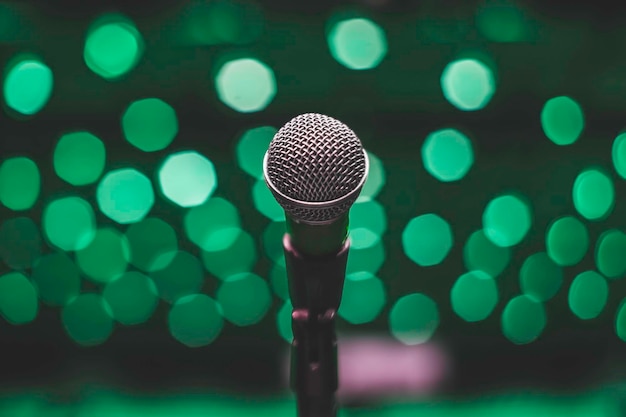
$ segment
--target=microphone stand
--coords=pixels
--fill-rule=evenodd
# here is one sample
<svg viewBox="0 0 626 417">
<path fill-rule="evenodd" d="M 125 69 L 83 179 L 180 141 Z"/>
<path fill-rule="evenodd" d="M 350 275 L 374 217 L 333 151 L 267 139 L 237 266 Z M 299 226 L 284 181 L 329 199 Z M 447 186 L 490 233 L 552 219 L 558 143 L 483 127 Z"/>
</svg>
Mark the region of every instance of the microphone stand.
<svg viewBox="0 0 626 417">
<path fill-rule="evenodd" d="M 283 241 L 290 295 L 293 307 L 292 320 L 293 339 L 291 349 L 291 363 L 290 386 L 296 395 L 297 405 L 297 416 L 302 417 L 336 417 L 337 413 L 336 393 L 338 386 L 337 347 L 335 328 L 335 319 L 342 295 L 349 245 L 348 238 L 336 253 L 320 256 L 304 255 L 294 248 L 290 235 L 285 233 Z"/>
</svg>

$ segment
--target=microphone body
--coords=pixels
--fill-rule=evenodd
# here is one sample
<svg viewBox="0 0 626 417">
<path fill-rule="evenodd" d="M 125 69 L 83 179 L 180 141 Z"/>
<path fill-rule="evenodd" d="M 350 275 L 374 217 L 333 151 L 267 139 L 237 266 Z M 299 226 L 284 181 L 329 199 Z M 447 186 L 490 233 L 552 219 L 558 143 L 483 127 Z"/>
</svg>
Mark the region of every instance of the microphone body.
<svg viewBox="0 0 626 417">
<path fill-rule="evenodd" d="M 296 393 L 298 417 L 333 417 L 337 415 L 336 392 L 338 388 L 337 361 L 337 347 L 335 331 L 335 319 L 341 300 L 350 243 L 348 237 L 349 209 L 358 196 L 367 176 L 368 164 L 367 155 L 355 134 L 344 124 L 330 117 L 318 114 L 303 114 L 292 119 L 277 132 L 263 160 L 265 182 L 286 213 L 287 230 L 283 242 L 290 296 L 293 307 L 292 318 L 293 339 L 291 354 L 291 388 Z"/>
<path fill-rule="evenodd" d="M 318 225 L 314 225 L 296 221 L 287 214 L 286 223 L 287 234 L 291 236 L 291 242 L 293 247 L 297 248 L 301 253 L 311 257 L 323 256 L 329 254 L 335 253 L 341 249 L 348 236 L 349 215 L 345 213 L 330 223 Z"/>
<path fill-rule="evenodd" d="M 313 261 L 300 253 L 293 247 L 290 235 L 286 234 L 283 239 L 290 294 L 293 307 L 292 318 L 292 328 L 294 337 L 291 348 L 291 368 L 290 385 L 296 396 L 299 417 L 333 417 L 337 415 L 336 393 L 338 385 L 337 344 L 335 330 L 335 316 L 340 304 L 344 281 L 349 245 L 347 239 L 338 252 L 317 258 Z"/>
</svg>

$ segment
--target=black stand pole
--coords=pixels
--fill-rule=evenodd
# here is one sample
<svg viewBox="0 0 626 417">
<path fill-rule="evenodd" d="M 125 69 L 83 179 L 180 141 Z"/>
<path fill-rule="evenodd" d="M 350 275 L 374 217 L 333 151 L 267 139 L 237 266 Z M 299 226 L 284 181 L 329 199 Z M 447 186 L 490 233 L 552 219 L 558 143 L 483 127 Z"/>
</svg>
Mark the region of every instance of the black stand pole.
<svg viewBox="0 0 626 417">
<path fill-rule="evenodd" d="M 337 355 L 337 347 L 335 331 L 335 316 L 340 304 L 344 281 L 349 245 L 348 239 L 337 253 L 318 257 L 305 257 L 292 246 L 290 237 L 287 233 L 283 240 L 291 299 L 293 307 L 292 318 L 293 339 L 291 353 L 291 388 L 296 393 L 298 417 L 337 417 L 336 393 L 338 386 Z"/>
</svg>

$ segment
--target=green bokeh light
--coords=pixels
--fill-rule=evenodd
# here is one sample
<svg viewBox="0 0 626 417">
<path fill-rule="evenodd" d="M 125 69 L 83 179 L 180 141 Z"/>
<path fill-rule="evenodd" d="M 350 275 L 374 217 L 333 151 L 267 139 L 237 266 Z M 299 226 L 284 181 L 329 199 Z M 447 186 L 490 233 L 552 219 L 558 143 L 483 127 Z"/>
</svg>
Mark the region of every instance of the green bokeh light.
<svg viewBox="0 0 626 417">
<path fill-rule="evenodd" d="M 598 238 L 595 253 L 595 259 L 598 271 L 608 278 L 615 279 L 623 277 L 626 273 L 626 240 L 626 234 L 619 230 L 610 230 L 605 232 Z"/>
<path fill-rule="evenodd" d="M 366 229 L 370 231 L 379 238 L 384 234 L 387 228 L 387 219 L 384 207 L 377 201 L 369 199 L 362 199 L 353 204 L 350 210 L 350 222 L 349 226 L 351 230 L 360 229 Z"/>
<path fill-rule="evenodd" d="M 251 235 L 243 231 L 241 231 L 231 245 L 222 250 L 212 251 L 202 251 L 202 260 L 205 267 L 210 273 L 223 280 L 230 276 L 240 273 L 249 272 L 253 269 L 258 257 L 255 242 Z"/>
<path fill-rule="evenodd" d="M 293 308 L 291 303 L 288 299 L 281 307 L 278 312 L 276 316 L 276 324 L 279 335 L 283 338 L 286 342 L 291 344 L 293 339 L 292 318 L 292 314 Z"/>
<path fill-rule="evenodd" d="M 236 207 L 232 203 L 222 198 L 216 197 L 210 199 L 202 205 L 194 207 L 187 212 L 184 219 L 184 229 L 189 239 L 196 245 L 206 251 L 212 252 L 224 250 L 229 247 L 234 243 L 241 231 L 239 214 Z"/>
<path fill-rule="evenodd" d="M 151 276 L 158 290 L 160 297 L 166 301 L 173 303 L 182 297 L 197 293 L 203 285 L 203 274 L 201 262 L 195 256 L 183 251 L 179 251 L 174 254 L 166 253 L 162 255 L 171 260 L 167 266 L 161 269 L 152 272 Z"/>
<path fill-rule="evenodd" d="M 143 271 L 148 272 L 165 268 L 170 263 L 178 249 L 178 242 L 176 234 L 173 228 L 166 222 L 158 218 L 150 217 L 129 226 L 125 234 L 130 248 L 130 263 L 134 266 Z M 171 254 L 170 258 L 165 255 Z"/>
<path fill-rule="evenodd" d="M 0 256 L 7 266 L 13 269 L 20 270 L 30 268 L 37 260 L 41 254 L 41 239 L 39 231 L 36 225 L 30 218 L 24 217 L 9 219 L 3 222 L 0 228 Z"/>
<path fill-rule="evenodd" d="M 504 336 L 513 343 L 518 344 L 527 344 L 532 342 L 538 338 L 544 330 L 547 323 L 546 313 L 543 305 L 528 295 L 520 295 L 510 300 L 503 311 L 501 323 Z"/>
<path fill-rule="evenodd" d="M 576 276 L 570 287 L 569 291 L 568 300 L 571 311 L 579 318 L 583 320 L 588 320 L 597 317 L 603 310 L 608 300 L 609 290 L 607 282 L 601 275 L 594 271 L 585 271 Z"/>
<path fill-rule="evenodd" d="M 440 82 L 444 97 L 454 106 L 460 110 L 465 111 L 470 111 L 479 110 L 485 107 L 491 99 L 496 89 L 494 76 L 491 70 L 483 63 L 475 59 L 462 59 L 454 61 L 447 65 L 442 74 Z"/>
<path fill-rule="evenodd" d="M 612 146 L 612 157 L 613 165 L 616 171 L 621 178 L 626 179 L 626 133 L 620 133 L 615 139 Z"/>
<path fill-rule="evenodd" d="M 443 219 L 435 214 L 427 214 L 416 217 L 409 221 L 402 234 L 402 240 L 404 251 L 409 258 L 420 266 L 432 266 L 441 263 L 446 257 L 453 245 L 453 238 L 452 231 L 448 223 Z"/>
<path fill-rule="evenodd" d="M 212 194 L 217 186 L 217 176 L 213 164 L 209 159 L 194 151 L 184 151 L 169 156 L 165 161 L 159 170 L 159 179 L 160 187 L 163 193 L 169 200 L 182 207 L 193 207 L 203 204 Z"/>
<path fill-rule="evenodd" d="M 285 266 L 278 264 L 273 264 L 270 273 L 270 282 L 275 294 L 282 300 L 286 300 L 290 299 L 289 288 L 289 284 L 286 270 Z"/>
<path fill-rule="evenodd" d="M 494 278 L 500 275 L 508 265 L 511 259 L 511 252 L 510 248 L 506 247 L 497 246 L 487 238 L 483 230 L 478 230 L 471 234 L 465 244 L 463 254 L 465 267 L 471 271 L 483 271 L 489 276 Z"/>
<path fill-rule="evenodd" d="M 357 232 L 368 231 L 368 229 L 359 228 L 352 231 L 351 240 L 351 246 L 349 251 L 346 271 L 348 274 L 352 273 L 365 271 L 376 274 L 383 264 L 386 256 L 382 240 L 378 239 L 371 239 L 370 237 L 360 238 Z M 282 237 L 279 241 L 282 251 Z"/>
<path fill-rule="evenodd" d="M 369 169 L 366 181 L 357 200 L 358 201 L 366 199 L 374 199 L 379 193 L 385 184 L 386 182 L 386 175 L 384 165 L 382 161 L 377 156 L 371 152 L 367 151 L 369 162 Z"/>
<path fill-rule="evenodd" d="M 32 278 L 34 283 L 37 288 L 39 296 L 43 302 L 51 306 L 63 306 L 79 294 L 81 282 L 78 268 L 74 263 L 70 257 L 63 253 L 53 253 L 40 258 L 34 266 L 32 273 Z"/>
<path fill-rule="evenodd" d="M 562 266 L 570 266 L 575 265 L 583 259 L 589 247 L 589 234 L 585 225 L 575 217 L 571 216 L 565 216 L 554 221 L 549 227 L 546 234 L 546 243 L 547 253 L 553 261 Z"/>
<path fill-rule="evenodd" d="M 356 228 L 350 227 L 349 234 L 350 241 L 351 243 L 351 247 L 358 249 L 367 249 L 377 244 L 381 240 L 381 236 L 369 229 L 364 227 L 358 227 Z"/>
<path fill-rule="evenodd" d="M 110 307 L 114 319 L 125 325 L 134 325 L 143 323 L 151 317 L 158 303 L 157 288 L 150 278 L 139 272 L 133 271 L 125 273 L 107 284 L 103 292 L 104 299 Z"/>
<path fill-rule="evenodd" d="M 284 398 L 249 398 L 230 391 L 223 393 L 204 392 L 180 393 L 181 389 L 173 389 L 160 395 L 145 395 L 133 398 L 130 393 L 114 391 L 105 387 L 90 388 L 89 396 L 78 406 L 71 404 L 50 404 L 46 397 L 32 390 L 3 397 L 0 403 L 5 417 L 107 417 L 111 416 L 120 417 L 146 416 L 159 417 L 204 417 L 210 409 L 210 416 L 241 417 L 252 414 L 256 417 L 295 417 L 294 402 Z M 616 394 L 607 393 L 608 388 L 573 393 L 554 393 L 549 395 L 536 389 L 515 389 L 522 392 L 496 392 L 486 397 L 458 400 L 443 400 L 435 402 L 417 399 L 410 399 L 382 404 L 374 411 L 367 406 L 353 412 L 352 407 L 339 409 L 337 415 L 341 417 L 492 417 L 496 416 L 513 417 L 618 417 L 620 409 L 615 400 L 621 390 L 615 387 Z M 428 369 L 435 364 L 439 364 L 437 357 L 422 367 Z M 278 370 L 280 365 L 273 363 L 263 364 Z M 263 375 L 252 374 L 248 377 L 255 381 Z M 410 362 L 400 372 L 408 371 L 414 362 Z M 285 373 L 278 372 L 270 374 L 278 378 Z M 208 355 L 222 347 L 206 350 Z M 531 373 L 532 368 L 524 370 L 524 374 Z M 433 352 L 428 347 L 419 351 Z M 546 371 L 555 365 L 551 364 Z M 254 361 L 253 357 L 246 360 Z"/>
<path fill-rule="evenodd" d="M 104 343 L 111 335 L 114 327 L 114 323 L 111 314 L 110 308 L 101 296 L 97 294 L 90 293 L 88 294 L 82 294 L 74 298 L 63 308 L 62 315 L 62 320 L 64 327 L 70 338 L 80 345 L 85 346 L 94 346 Z"/>
<path fill-rule="evenodd" d="M 40 193 L 41 181 L 39 169 L 35 163 L 31 159 L 24 157 L 16 157 L 5 160 L 0 167 L 0 202 L 8 208 L 15 211 L 22 210 L 28 210 L 34 205 Z"/>
<path fill-rule="evenodd" d="M 434 177 L 438 180 L 444 182 L 458 181 L 465 176 L 473 164 L 474 160 L 474 156 L 471 142 L 469 138 L 457 130 L 453 129 L 443 129 L 430 133 L 427 137 L 422 147 L 422 158 L 425 169 Z"/>
<path fill-rule="evenodd" d="M 476 322 L 486 319 L 493 311 L 498 301 L 498 290 L 494 279 L 483 271 L 470 271 L 460 276 L 453 286 L 450 293 L 452 308 L 455 313 L 464 320 L 468 322 Z"/>
<path fill-rule="evenodd" d="M 268 126 L 263 126 L 246 130 L 237 143 L 236 150 L 237 161 L 241 169 L 256 179 L 263 179 L 263 158 L 265 153 L 268 149 L 270 143 L 277 131 L 276 127 Z"/>
<path fill-rule="evenodd" d="M 340 316 L 350 323 L 355 324 L 361 324 L 373 321 L 380 313 L 385 305 L 386 297 L 385 289 L 381 280 L 369 272 L 357 272 L 346 275 L 341 302 L 338 312 Z"/>
<path fill-rule="evenodd" d="M 72 185 L 79 186 L 95 183 L 102 174 L 105 166 L 106 154 L 106 150 L 102 141 L 91 133 L 84 131 L 79 131 L 65 134 L 60 138 L 56 145 L 54 150 L 53 161 L 55 172 L 60 178 Z"/>
<path fill-rule="evenodd" d="M 539 252 L 528 257 L 524 262 L 520 271 L 520 286 L 523 293 L 530 296 L 538 301 L 546 301 L 555 296 L 561 287 L 563 279 L 563 272 L 560 266 L 555 263 L 545 252 Z"/>
<path fill-rule="evenodd" d="M 272 222 L 267 225 L 263 232 L 262 237 L 263 247 L 266 254 L 270 260 L 284 267 L 285 265 L 284 252 L 282 243 L 284 234 L 286 233 L 286 225 L 284 221 L 282 222 Z M 349 256 L 354 252 L 352 247 Z"/>
<path fill-rule="evenodd" d="M 623 299 L 617 311 L 615 322 L 615 330 L 617 335 L 621 340 L 626 342 L 626 299 Z"/>
<path fill-rule="evenodd" d="M 254 324 L 260 321 L 265 315 L 271 305 L 272 300 L 270 291 L 266 281 L 254 274 L 250 273 L 243 273 L 230 276 L 224 280 L 217 293 L 217 299 L 221 306 L 225 318 L 237 326 L 246 326 Z"/>
<path fill-rule="evenodd" d="M 51 69 L 41 61 L 33 59 L 26 59 L 18 62 L 9 70 L 4 81 L 4 98 L 8 107 L 15 111 L 24 115 L 33 115 L 39 112 L 48 102 L 52 93 L 53 87 L 53 75 Z"/>
<path fill-rule="evenodd" d="M 414 293 L 402 297 L 396 301 L 391 310 L 389 316 L 389 327 L 392 335 L 401 342 L 408 345 L 414 345 L 424 343 L 431 339 L 439 324 L 439 314 L 436 303 L 432 299 L 425 295 L 420 293 Z"/>
<path fill-rule="evenodd" d="M 282 207 L 278 203 L 272 194 L 264 180 L 258 179 L 254 185 L 252 192 L 253 202 L 257 210 L 266 217 L 274 222 L 280 222 L 285 220 L 285 213 Z"/>
<path fill-rule="evenodd" d="M 88 68 L 98 75 L 106 79 L 115 79 L 127 73 L 138 64 L 143 51 L 143 43 L 139 30 L 127 19 L 118 17 L 114 20 L 111 18 L 101 19 L 89 29 L 85 43 L 83 57 Z"/>
<path fill-rule="evenodd" d="M 199 347 L 208 345 L 218 337 L 223 327 L 223 320 L 220 307 L 213 299 L 206 295 L 202 294 L 193 294 L 178 299 L 171 309 L 168 316 L 168 324 L 169 330 L 173 337 L 181 343 L 189 347 Z"/>
<path fill-rule="evenodd" d="M 84 249 L 91 243 L 95 236 L 96 229 L 95 215 L 91 206 L 88 202 L 79 197 L 64 197 L 52 201 L 45 207 L 43 215 L 43 227 L 45 235 L 51 244 L 65 251 L 72 251 Z"/>
<path fill-rule="evenodd" d="M 134 169 L 128 168 L 111 171 L 100 181 L 97 190 L 97 199 L 100 210 L 108 217 L 118 223 L 123 224 L 127 224 L 137 222 L 143 219 L 151 209 L 155 201 L 153 188 L 151 182 L 145 175 Z"/>
<path fill-rule="evenodd" d="M 172 107 L 161 99 L 155 98 L 144 98 L 131 103 L 122 116 L 122 127 L 126 140 L 132 145 L 145 152 L 152 152 L 164 149 L 172 143 L 178 132 L 178 121 L 176 113 Z"/>
<path fill-rule="evenodd" d="M 31 322 L 36 318 L 38 311 L 38 303 L 36 290 L 30 281 L 22 274 L 18 272 L 11 272 L 0 277 L 0 314 L 10 323 L 14 325 L 26 324 Z"/>
<path fill-rule="evenodd" d="M 16 394 L 4 397 L 0 406 L 3 412 L 3 417 L 38 417 L 47 412 L 47 403 L 43 398 L 27 393 Z M 56 410 L 64 410 L 64 407 L 60 406 Z M 5 7 L 5 4 L 0 4 L 0 7 Z"/>
<path fill-rule="evenodd" d="M 215 79 L 217 94 L 221 101 L 236 111 L 244 113 L 255 112 L 260 111 L 266 108 L 275 96 L 277 87 L 275 77 L 273 71 L 265 64 L 255 59 L 247 58 L 243 58 L 230 61 L 224 64 L 220 69 Z"/>
<path fill-rule="evenodd" d="M 570 145 L 577 141 L 583 131 L 585 123 L 583 113 L 579 104 L 571 98 L 566 96 L 560 96 L 548 100 L 543 107 L 541 114 L 541 122 L 545 135 L 553 142 L 558 145 Z"/>
<path fill-rule="evenodd" d="M 521 10 L 514 4 L 508 1 L 501 1 L 497 2 L 486 2 L 477 10 L 476 25 L 478 29 L 484 37 L 493 42 L 518 42 L 527 40 L 529 35 L 526 20 Z"/>
<path fill-rule="evenodd" d="M 499 246 L 506 247 L 514 246 L 522 241 L 530 229 L 532 221 L 532 217 L 530 209 L 526 203 L 519 198 L 513 195 L 502 195 L 495 198 L 489 202 L 483 214 L 483 229 L 486 236 L 495 244 Z"/>
<path fill-rule="evenodd" d="M 95 237 L 88 246 L 76 252 L 76 260 L 79 267 L 88 277 L 97 282 L 104 283 L 108 282 L 122 275 L 126 270 L 130 256 L 130 249 L 126 237 L 116 230 L 111 228 L 104 228 L 96 231 Z"/>
<path fill-rule="evenodd" d="M 377 67 L 385 56 L 387 52 L 387 42 L 384 30 L 378 25 L 370 20 L 361 18 L 355 18 L 339 22 L 332 27 L 328 35 L 328 44 L 332 57 L 345 67 L 355 70 L 363 70 Z"/>
<path fill-rule="evenodd" d="M 604 172 L 594 169 L 589 169 L 580 173 L 575 180 L 572 191 L 574 205 L 578 213 L 585 218 L 589 220 L 600 220 L 605 218 L 610 214 L 613 209 L 615 201 L 615 191 L 612 180 Z"/>
<path fill-rule="evenodd" d="M 621 340 L 626 342 L 626 298 L 621 303 L 616 315 L 615 326 L 616 334 Z"/>
</svg>

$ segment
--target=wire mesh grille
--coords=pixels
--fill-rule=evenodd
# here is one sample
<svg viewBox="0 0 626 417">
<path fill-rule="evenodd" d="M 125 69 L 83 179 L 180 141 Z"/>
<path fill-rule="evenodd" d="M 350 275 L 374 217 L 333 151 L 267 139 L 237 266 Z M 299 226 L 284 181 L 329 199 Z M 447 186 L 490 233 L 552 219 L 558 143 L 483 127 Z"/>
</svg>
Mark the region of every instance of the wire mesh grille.
<svg viewBox="0 0 626 417">
<path fill-rule="evenodd" d="M 336 200 L 348 195 L 359 187 L 366 172 L 366 161 L 361 143 L 353 131 L 340 121 L 325 115 L 310 113 L 297 116 L 282 127 L 275 135 L 268 150 L 267 175 L 273 186 L 287 197 L 302 202 L 323 202 Z M 348 201 L 343 200 L 335 206 L 321 209 L 315 209 L 295 205 L 276 195 L 279 202 L 288 213 L 298 219 L 308 221 L 327 221 L 337 217 L 347 211 L 356 198 L 356 195 Z"/>
</svg>

